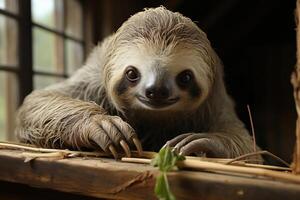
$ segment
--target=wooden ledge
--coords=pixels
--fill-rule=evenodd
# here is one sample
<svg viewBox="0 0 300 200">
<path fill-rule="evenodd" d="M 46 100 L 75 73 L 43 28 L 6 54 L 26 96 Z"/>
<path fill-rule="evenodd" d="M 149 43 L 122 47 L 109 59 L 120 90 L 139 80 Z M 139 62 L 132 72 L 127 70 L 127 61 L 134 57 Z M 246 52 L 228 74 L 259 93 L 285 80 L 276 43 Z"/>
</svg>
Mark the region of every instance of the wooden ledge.
<svg viewBox="0 0 300 200">
<path fill-rule="evenodd" d="M 24 159 L 21 155 L 22 151 L 16 150 L 4 150 L 0 149 L 0 180 L 10 182 L 21 183 L 35 187 L 52 189 L 65 192 L 100 198 L 119 199 L 128 199 L 132 200 L 139 199 L 156 199 L 153 191 L 157 170 L 149 165 L 126 163 L 104 158 L 71 158 L 59 160 L 52 160 L 40 158 L 24 164 Z M 185 199 L 229 199 L 233 200 L 238 199 L 270 199 L 274 200 L 279 199 L 299 199 L 300 195 L 300 185 L 291 183 L 276 181 L 249 176 L 219 174 L 206 172 L 184 171 L 168 173 L 171 188 L 178 200 Z"/>
</svg>

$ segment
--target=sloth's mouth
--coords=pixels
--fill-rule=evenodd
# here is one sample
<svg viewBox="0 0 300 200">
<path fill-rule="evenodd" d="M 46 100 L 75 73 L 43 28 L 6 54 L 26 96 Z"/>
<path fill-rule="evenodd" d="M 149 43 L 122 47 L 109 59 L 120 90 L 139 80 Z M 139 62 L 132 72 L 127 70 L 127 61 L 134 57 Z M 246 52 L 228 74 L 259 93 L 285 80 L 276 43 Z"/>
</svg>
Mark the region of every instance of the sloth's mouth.
<svg viewBox="0 0 300 200">
<path fill-rule="evenodd" d="M 140 95 L 138 95 L 137 98 L 140 102 L 150 107 L 158 109 L 159 108 L 161 108 L 169 106 L 176 103 L 179 99 L 179 97 L 170 98 L 166 99 L 150 99 Z"/>
</svg>

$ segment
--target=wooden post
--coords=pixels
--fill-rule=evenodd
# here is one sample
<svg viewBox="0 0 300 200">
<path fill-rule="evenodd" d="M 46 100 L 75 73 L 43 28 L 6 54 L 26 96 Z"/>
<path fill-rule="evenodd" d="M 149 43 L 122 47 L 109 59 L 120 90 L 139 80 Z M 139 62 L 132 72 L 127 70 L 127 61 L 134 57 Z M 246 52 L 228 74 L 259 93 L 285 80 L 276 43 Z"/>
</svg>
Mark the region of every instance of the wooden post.
<svg viewBox="0 0 300 200">
<path fill-rule="evenodd" d="M 297 0 L 296 10 L 295 15 L 296 15 L 297 37 L 297 61 L 295 69 L 291 77 L 291 82 L 293 86 L 294 90 L 293 95 L 294 93 L 294 97 L 296 108 L 297 113 L 296 130 L 296 138 L 294 156 L 293 165 L 292 163 L 293 172 L 297 174 L 300 174 L 300 23 L 299 25 L 300 19 L 300 0 Z"/>
</svg>

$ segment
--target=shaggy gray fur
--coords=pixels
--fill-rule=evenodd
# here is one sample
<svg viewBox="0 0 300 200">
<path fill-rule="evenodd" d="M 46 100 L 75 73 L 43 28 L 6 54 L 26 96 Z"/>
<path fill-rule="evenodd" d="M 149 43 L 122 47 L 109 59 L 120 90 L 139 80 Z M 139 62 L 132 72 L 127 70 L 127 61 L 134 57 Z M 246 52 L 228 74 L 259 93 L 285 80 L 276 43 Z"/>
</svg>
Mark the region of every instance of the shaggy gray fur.
<svg viewBox="0 0 300 200">
<path fill-rule="evenodd" d="M 116 33 L 106 39 L 94 49 L 83 67 L 77 71 L 74 75 L 65 81 L 42 90 L 36 91 L 27 96 L 18 113 L 18 125 L 16 133 L 21 141 L 35 144 L 43 147 L 64 148 L 94 148 L 108 151 L 108 146 L 114 144 L 118 150 L 118 140 L 114 141 L 109 131 L 117 135 L 118 129 L 124 136 L 119 137 L 124 139 L 132 146 L 131 137 L 137 136 L 142 142 L 144 149 L 151 150 L 157 150 L 167 142 L 167 145 L 174 146 L 184 154 L 194 153 L 198 155 L 203 152 L 210 156 L 231 158 L 253 151 L 253 142 L 243 124 L 235 114 L 233 102 L 228 95 L 225 89 L 223 78 L 222 64 L 210 45 L 205 34 L 189 19 L 178 13 L 171 12 L 162 7 L 152 9 L 148 9 L 129 18 Z M 129 109 L 116 94 L 114 87 L 121 74 L 118 58 L 128 47 L 145 43 L 170 52 L 180 44 L 184 44 L 195 49 L 205 65 L 198 69 L 200 73 L 195 75 L 201 88 L 202 96 L 199 100 L 199 106 L 191 111 L 186 109 L 154 112 L 150 110 Z M 106 135 L 101 138 L 96 138 L 100 135 Z M 118 116 L 123 119 L 117 118 L 110 116 Z M 129 96 L 126 101 L 131 101 Z M 102 121 L 107 122 L 106 126 Z M 135 134 L 131 128 L 135 129 Z"/>
</svg>

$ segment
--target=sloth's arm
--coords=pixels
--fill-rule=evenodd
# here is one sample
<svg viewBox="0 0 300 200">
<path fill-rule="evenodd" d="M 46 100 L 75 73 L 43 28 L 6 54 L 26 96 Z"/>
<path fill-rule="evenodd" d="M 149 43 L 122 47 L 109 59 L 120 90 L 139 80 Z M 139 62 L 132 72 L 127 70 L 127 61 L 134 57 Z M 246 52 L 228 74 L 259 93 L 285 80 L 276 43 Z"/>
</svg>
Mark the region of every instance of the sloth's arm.
<svg viewBox="0 0 300 200">
<path fill-rule="evenodd" d="M 89 88 L 88 84 L 94 84 L 89 81 L 92 75 L 95 76 L 99 75 L 98 73 L 94 74 L 89 70 L 82 69 L 68 80 L 64 82 L 43 90 L 34 91 L 26 97 L 18 112 L 16 133 L 20 141 L 35 144 L 42 147 L 61 148 L 74 148 L 78 149 L 85 148 L 102 149 L 103 151 L 110 152 L 117 158 L 117 151 L 122 150 L 130 157 L 130 147 L 137 146 L 138 150 L 141 150 L 140 144 L 134 131 L 130 126 L 119 117 L 107 115 L 105 110 L 94 102 L 89 93 L 98 93 Z M 96 98 L 106 98 L 98 95 Z"/>
<path fill-rule="evenodd" d="M 225 127 L 218 129 L 213 128 L 207 132 L 191 133 L 186 133 L 178 136 L 171 140 L 167 142 L 167 145 L 173 147 L 183 155 L 191 155 L 189 154 L 201 155 L 204 153 L 209 157 L 230 158 L 234 158 L 241 155 L 249 153 L 254 151 L 253 142 L 246 129 L 241 126 L 241 124 L 234 122 L 228 122 L 227 126 L 232 126 L 227 128 Z M 256 149 L 259 150 L 258 146 Z"/>
<path fill-rule="evenodd" d="M 222 86 L 218 89 L 217 97 L 212 99 L 210 103 L 211 103 L 212 107 L 211 106 L 212 111 L 207 119 L 203 123 L 209 123 L 209 128 L 207 132 L 189 133 L 182 134 L 167 142 L 166 145 L 174 147 L 177 151 L 184 155 L 188 155 L 193 154 L 198 155 L 202 155 L 204 154 L 209 157 L 230 158 L 234 158 L 238 156 L 246 154 L 254 151 L 254 144 L 252 139 L 249 134 L 244 125 L 238 118 L 234 110 L 233 102 L 227 94 L 224 87 Z M 262 160 L 261 156 L 256 156 L 251 159 L 257 159 L 260 163 Z M 259 147 L 256 147 L 256 150 L 259 150 Z"/>
</svg>

